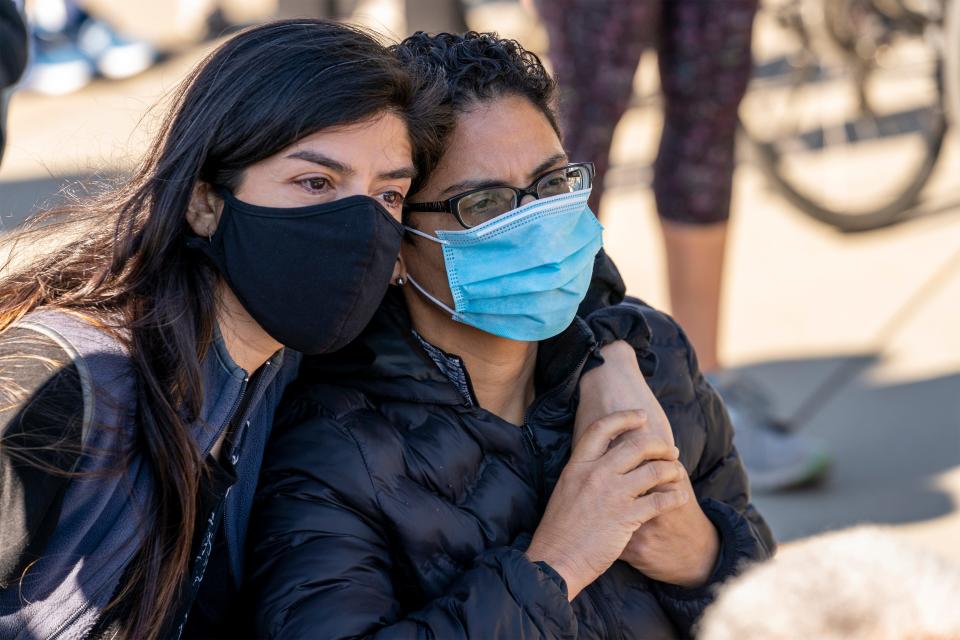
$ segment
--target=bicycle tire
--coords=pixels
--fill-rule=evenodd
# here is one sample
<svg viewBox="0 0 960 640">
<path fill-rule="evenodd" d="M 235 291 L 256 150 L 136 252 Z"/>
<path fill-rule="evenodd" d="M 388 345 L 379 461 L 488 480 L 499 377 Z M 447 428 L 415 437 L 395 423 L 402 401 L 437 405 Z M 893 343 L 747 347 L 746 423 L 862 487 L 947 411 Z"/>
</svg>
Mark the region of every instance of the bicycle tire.
<svg viewBox="0 0 960 640">
<path fill-rule="evenodd" d="M 918 201 L 938 162 L 947 128 L 947 119 L 943 109 L 944 96 L 943 77 L 944 63 L 942 54 L 936 62 L 937 89 L 940 100 L 930 135 L 924 138 L 925 145 L 923 158 L 902 188 L 885 202 L 872 208 L 862 208 L 857 210 L 826 206 L 809 190 L 795 185 L 781 170 L 782 157 L 774 144 L 757 139 L 741 121 L 741 130 L 753 149 L 758 165 L 765 177 L 778 194 L 807 216 L 844 232 L 864 232 L 886 227 L 899 221 Z"/>
<path fill-rule="evenodd" d="M 947 128 L 945 116 L 938 119 L 937 128 L 927 142 L 927 151 L 923 162 L 903 190 L 887 203 L 875 208 L 853 212 L 836 208 L 827 208 L 799 190 L 778 170 L 780 157 L 774 146 L 754 139 L 744 130 L 758 158 L 761 171 L 777 192 L 782 197 L 809 217 L 847 233 L 871 231 L 890 226 L 902 218 L 918 201 L 938 162 Z"/>
</svg>

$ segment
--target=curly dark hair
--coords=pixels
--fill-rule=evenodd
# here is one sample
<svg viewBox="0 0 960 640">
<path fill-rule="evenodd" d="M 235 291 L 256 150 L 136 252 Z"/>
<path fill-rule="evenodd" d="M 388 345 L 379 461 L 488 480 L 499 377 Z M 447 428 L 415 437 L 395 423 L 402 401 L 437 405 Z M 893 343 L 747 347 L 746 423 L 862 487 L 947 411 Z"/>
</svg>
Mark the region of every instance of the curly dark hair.
<svg viewBox="0 0 960 640">
<path fill-rule="evenodd" d="M 527 50 L 516 40 L 500 38 L 496 33 L 470 31 L 461 35 L 446 33 L 432 35 L 419 31 L 390 48 L 411 74 L 426 81 L 446 83 L 446 96 L 440 100 L 449 111 L 445 132 L 441 129 L 441 135 L 448 137 L 455 123 L 455 117 L 479 102 L 484 102 L 511 95 L 525 97 L 542 112 L 558 135 L 561 134 L 555 109 L 556 97 L 556 83 L 546 70 L 537 54 Z M 432 167 L 420 167 L 420 176 L 426 176 Z M 410 192 L 415 192 L 419 185 L 415 184 Z"/>
</svg>

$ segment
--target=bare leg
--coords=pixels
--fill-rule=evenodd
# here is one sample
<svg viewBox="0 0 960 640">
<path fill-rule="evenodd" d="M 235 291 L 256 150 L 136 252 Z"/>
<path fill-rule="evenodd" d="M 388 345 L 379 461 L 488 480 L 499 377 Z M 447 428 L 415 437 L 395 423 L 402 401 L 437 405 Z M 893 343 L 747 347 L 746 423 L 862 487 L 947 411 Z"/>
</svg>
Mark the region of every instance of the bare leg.
<svg viewBox="0 0 960 640">
<path fill-rule="evenodd" d="M 701 370 L 708 372 L 719 368 L 718 346 L 718 334 L 722 281 L 728 224 L 724 222 L 709 225 L 680 223 L 661 218 L 667 261 L 670 296 L 673 315 L 689 336 L 697 352 Z"/>
</svg>

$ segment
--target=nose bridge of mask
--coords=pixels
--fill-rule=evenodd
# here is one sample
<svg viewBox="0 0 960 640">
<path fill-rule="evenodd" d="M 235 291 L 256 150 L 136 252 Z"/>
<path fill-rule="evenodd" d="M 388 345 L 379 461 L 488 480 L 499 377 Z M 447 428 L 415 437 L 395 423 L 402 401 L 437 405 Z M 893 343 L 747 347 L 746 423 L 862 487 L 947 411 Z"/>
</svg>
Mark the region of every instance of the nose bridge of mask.
<svg viewBox="0 0 960 640">
<path fill-rule="evenodd" d="M 579 210 L 586 206 L 591 190 L 582 190 L 535 200 L 469 229 L 463 230 L 438 230 L 436 235 L 448 245 L 474 244 L 485 241 L 492 237 L 502 235 L 531 223 L 537 219 L 550 216 Z"/>
<path fill-rule="evenodd" d="M 538 215 L 547 215 L 561 212 L 569 208 L 577 208 L 585 206 L 592 190 L 588 189 L 535 200 L 498 216 L 484 223 L 468 229 L 456 230 L 437 230 L 437 236 L 426 233 L 408 225 L 404 225 L 405 231 L 442 245 L 478 242 L 495 233 L 509 231 L 508 225 L 519 225 Z"/>
</svg>

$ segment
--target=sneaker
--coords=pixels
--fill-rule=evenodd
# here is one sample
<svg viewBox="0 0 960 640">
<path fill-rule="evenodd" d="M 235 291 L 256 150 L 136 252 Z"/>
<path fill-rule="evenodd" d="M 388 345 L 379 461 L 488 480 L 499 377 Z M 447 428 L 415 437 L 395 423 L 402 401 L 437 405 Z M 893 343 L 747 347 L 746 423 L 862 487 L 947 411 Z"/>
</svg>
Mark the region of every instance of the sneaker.
<svg viewBox="0 0 960 640">
<path fill-rule="evenodd" d="M 32 55 L 31 62 L 20 88 L 51 96 L 64 95 L 78 90 L 90 83 L 94 75 L 94 66 L 88 58 L 69 37 L 40 37 L 34 34 L 31 41 Z"/>
<path fill-rule="evenodd" d="M 122 79 L 131 77 L 140 73 L 151 67 L 157 58 L 157 51 L 145 41 L 122 36 L 109 25 L 103 21 L 87 17 L 78 28 L 76 40 L 79 48 L 95 65 L 98 72 L 103 76 L 110 79 Z"/>
<path fill-rule="evenodd" d="M 831 459 L 823 446 L 814 440 L 791 431 L 788 425 L 774 416 L 769 394 L 741 374 L 728 372 L 706 376 L 724 401 L 735 430 L 734 442 L 749 476 L 751 488 L 760 492 L 774 492 L 812 484 L 824 478 L 830 467 Z"/>
</svg>

